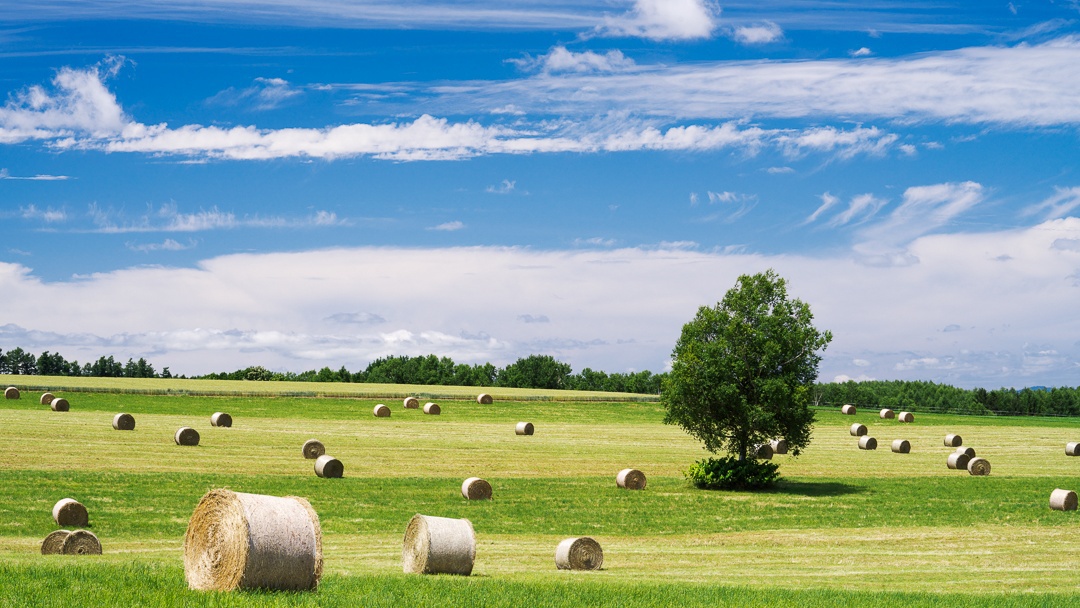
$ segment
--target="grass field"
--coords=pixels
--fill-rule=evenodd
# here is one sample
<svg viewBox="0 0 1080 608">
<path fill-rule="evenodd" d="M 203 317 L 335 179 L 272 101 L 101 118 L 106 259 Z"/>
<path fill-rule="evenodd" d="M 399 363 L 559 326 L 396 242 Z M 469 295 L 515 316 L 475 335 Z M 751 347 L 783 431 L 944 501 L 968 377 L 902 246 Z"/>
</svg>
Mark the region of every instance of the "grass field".
<svg viewBox="0 0 1080 608">
<path fill-rule="evenodd" d="M 0 403 L 0 606 L 188 605 L 192 606 L 601 605 L 841 606 L 845 605 L 1064 606 L 1080 602 L 1080 579 L 1074 553 L 1080 534 L 1079 514 L 1050 511 L 1047 498 L 1055 487 L 1080 490 L 1080 459 L 1064 456 L 1065 442 L 1080 440 L 1080 423 L 1072 419 L 986 418 L 917 414 L 915 424 L 880 420 L 870 411 L 846 417 L 833 410 L 819 411 L 812 445 L 801 457 L 778 456 L 784 478 L 777 489 L 766 493 L 708 492 L 688 487 L 680 471 L 707 453 L 677 428 L 661 424 L 663 412 L 656 402 L 602 402 L 525 392 L 484 407 L 466 399 L 442 400 L 440 417 L 403 409 L 398 399 L 254 395 L 225 383 L 212 397 L 155 386 L 156 393 L 64 392 L 72 411 L 53 413 L 28 390 L 20 400 Z M 325 575 L 318 593 L 198 593 L 185 589 L 181 543 L 192 509 L 206 491 L 218 486 L 245 492 L 306 496 L 320 515 L 324 536 Z M 405 525 L 414 513 L 471 519 L 479 542 L 473 577 L 402 575 L 401 543 Z M 40 556 L 40 540 L 55 528 L 51 505 L 69 495 L 86 504 L 104 556 Z M 593 573 L 556 571 L 553 548 L 563 537 L 591 535 L 605 548 L 604 570 Z M 944 434 L 958 433 L 994 466 L 989 478 L 945 469 Z M 344 479 L 319 479 L 299 451 L 304 440 L 315 437 L 346 465 Z M 470 504 L 459 495 L 462 479 L 477 474 L 493 484 L 495 500 Z M 626 466 L 646 472 L 649 486 L 641 492 L 619 491 L 613 477 Z M 882 448 L 861 452 L 847 428 L 856 421 L 867 425 Z M 171 435 L 181 425 L 196 427 L 203 439 L 198 447 L 176 447 Z M 112 431 L 111 416 L 122 411 L 135 415 L 136 430 Z M 235 418 L 233 428 L 210 427 L 210 414 L 226 410 Z M 912 454 L 893 454 L 887 448 L 895 437 L 911 441 Z M 513 424 L 524 419 L 536 424 L 535 436 L 515 436 Z M 377 419 L 370 412 L 382 400 L 394 410 L 391 419 Z"/>
</svg>

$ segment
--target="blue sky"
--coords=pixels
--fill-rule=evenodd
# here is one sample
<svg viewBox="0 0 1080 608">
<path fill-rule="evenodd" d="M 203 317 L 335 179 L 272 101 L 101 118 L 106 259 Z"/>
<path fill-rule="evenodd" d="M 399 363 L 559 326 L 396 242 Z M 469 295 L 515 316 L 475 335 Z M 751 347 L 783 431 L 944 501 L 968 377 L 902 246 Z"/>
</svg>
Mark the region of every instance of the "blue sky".
<svg viewBox="0 0 1080 608">
<path fill-rule="evenodd" d="M 1080 365 L 1080 178 L 1077 174 L 1080 87 L 1080 2 L 711 2 L 700 0 L 462 1 L 50 0 L 0 6 L 0 227 L 0 347 L 57 351 L 84 362 L 105 355 L 144 357 L 177 373 L 195 374 L 254 365 L 293 371 L 331 366 L 361 369 L 376 356 L 436 353 L 462 362 L 506 364 L 529 353 L 549 353 L 579 369 L 663 371 L 680 329 L 700 305 L 713 305 L 741 274 L 775 268 L 835 336 L 822 361 L 822 380 L 911 378 L 981 387 L 1076 384 Z"/>
</svg>

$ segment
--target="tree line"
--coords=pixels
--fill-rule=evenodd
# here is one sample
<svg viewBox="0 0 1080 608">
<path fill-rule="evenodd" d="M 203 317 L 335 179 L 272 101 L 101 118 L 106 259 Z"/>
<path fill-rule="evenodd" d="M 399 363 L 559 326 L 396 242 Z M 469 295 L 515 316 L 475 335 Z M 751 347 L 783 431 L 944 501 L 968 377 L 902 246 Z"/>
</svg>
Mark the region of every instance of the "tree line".
<svg viewBox="0 0 1080 608">
<path fill-rule="evenodd" d="M 92 363 L 80 365 L 78 361 L 68 361 L 60 354 L 46 351 L 37 356 L 21 348 L 17 347 L 6 352 L 0 351 L 0 374 L 56 376 L 118 377 L 141 378 L 169 378 L 173 377 L 168 367 L 164 367 L 159 373 L 144 357 L 136 361 L 130 358 L 125 364 L 115 360 L 113 356 L 101 357 Z"/>
<path fill-rule="evenodd" d="M 841 405 L 847 403 L 870 408 L 889 408 L 899 410 L 984 415 L 1080 416 L 1080 388 L 1058 387 L 1003 388 L 988 390 L 984 388 L 964 389 L 927 381 L 907 381 L 893 380 L 817 384 L 813 392 L 816 405 Z"/>
</svg>

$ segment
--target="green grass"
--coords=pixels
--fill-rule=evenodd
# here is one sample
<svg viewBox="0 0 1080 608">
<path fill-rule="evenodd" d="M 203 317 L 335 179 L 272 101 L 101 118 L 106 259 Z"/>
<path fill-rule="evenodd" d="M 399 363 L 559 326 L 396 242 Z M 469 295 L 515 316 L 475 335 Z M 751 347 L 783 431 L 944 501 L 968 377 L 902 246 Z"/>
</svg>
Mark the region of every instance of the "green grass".
<svg viewBox="0 0 1080 608">
<path fill-rule="evenodd" d="M 914 425 L 880 420 L 873 411 L 845 417 L 832 409 L 819 411 L 812 446 L 799 458 L 780 456 L 782 483 L 770 493 L 708 492 L 689 487 L 680 471 L 707 453 L 677 428 L 663 425 L 660 405 L 651 402 L 503 401 L 483 407 L 470 400 L 440 400 L 444 414 L 430 417 L 389 400 L 391 419 L 372 417 L 373 397 L 327 398 L 122 394 L 71 392 L 71 412 L 51 412 L 30 393 L 0 406 L 0 584 L 0 605 L 87 606 L 100 604 L 212 606 L 551 605 L 892 605 L 1066 605 L 1080 600 L 1080 581 L 1072 557 L 1080 530 L 1078 514 L 1049 511 L 1048 495 L 1056 486 L 1080 490 L 1080 460 L 1064 456 L 1064 444 L 1080 438 L 1075 420 L 978 418 L 917 414 Z M 273 495 L 308 497 L 323 523 L 326 576 L 318 593 L 193 593 L 184 587 L 180 547 L 189 516 L 201 495 L 215 487 Z M 415 513 L 470 518 L 479 538 L 474 577 L 408 577 L 400 573 L 401 538 L 408 519 Z M 51 505 L 67 495 L 86 503 L 105 555 L 80 558 L 38 555 L 40 540 L 53 529 Z M 555 571 L 553 549 L 563 537 L 591 535 L 605 547 L 605 570 L 586 574 Z M 954 432 L 994 464 L 992 476 L 979 478 L 945 468 L 944 434 Z M 317 436 L 345 466 L 345 479 L 319 480 L 299 451 L 304 440 Z M 468 503 L 458 493 L 463 478 L 481 475 L 496 489 L 493 502 Z M 631 493 L 615 488 L 614 473 L 629 465 L 648 473 L 648 489 Z M 882 449 L 861 452 L 847 430 L 854 420 L 866 424 Z M 171 434 L 181 425 L 194 426 L 203 436 L 198 447 L 176 447 Z M 112 431 L 111 415 L 122 410 L 136 416 L 135 432 Z M 209 416 L 225 410 L 235 418 L 233 428 L 210 428 Z M 912 454 L 892 454 L 887 447 L 894 437 L 912 441 Z M 516 437 L 512 428 L 519 419 L 535 423 L 536 436 Z"/>
</svg>

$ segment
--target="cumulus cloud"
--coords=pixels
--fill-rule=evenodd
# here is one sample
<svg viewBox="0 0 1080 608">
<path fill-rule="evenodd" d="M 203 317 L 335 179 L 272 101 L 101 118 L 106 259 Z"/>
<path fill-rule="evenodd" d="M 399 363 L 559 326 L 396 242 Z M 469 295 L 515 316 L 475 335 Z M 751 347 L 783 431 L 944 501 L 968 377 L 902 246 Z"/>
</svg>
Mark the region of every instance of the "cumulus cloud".
<svg viewBox="0 0 1080 608">
<path fill-rule="evenodd" d="M 739 26 L 734 28 L 731 34 L 732 38 L 738 43 L 746 45 L 764 45 L 783 39 L 783 31 L 777 24 L 770 22 L 766 22 L 760 24 Z"/>
<path fill-rule="evenodd" d="M 609 17 L 598 30 L 602 35 L 640 37 L 656 40 L 688 40 L 712 37 L 721 10 L 709 0 L 635 0 L 633 9 L 629 13 L 615 17 Z"/>
<path fill-rule="evenodd" d="M 528 71 L 538 71 L 546 74 L 563 73 L 596 73 L 626 71 L 636 66 L 635 62 L 618 50 L 611 50 L 602 54 L 591 51 L 579 52 L 573 52 L 562 46 L 555 46 L 547 54 L 535 58 L 528 56 L 522 59 L 510 60 L 521 69 Z"/>
</svg>

